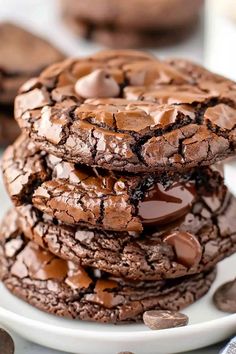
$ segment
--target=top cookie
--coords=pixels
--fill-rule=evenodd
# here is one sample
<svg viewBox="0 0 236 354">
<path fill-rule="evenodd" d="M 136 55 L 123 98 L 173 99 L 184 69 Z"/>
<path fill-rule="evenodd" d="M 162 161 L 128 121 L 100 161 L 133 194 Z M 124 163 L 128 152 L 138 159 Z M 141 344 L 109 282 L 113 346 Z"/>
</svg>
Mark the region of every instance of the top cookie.
<svg viewBox="0 0 236 354">
<path fill-rule="evenodd" d="M 129 51 L 105 51 L 88 58 L 68 60 L 51 66 L 36 79 L 28 81 L 22 88 L 15 102 L 15 116 L 21 128 L 29 134 L 39 148 L 71 162 L 77 162 L 109 169 L 131 172 L 174 170 L 180 171 L 197 166 L 211 164 L 233 154 L 236 148 L 236 83 L 212 73 L 197 65 L 184 60 L 161 61 L 150 55 L 141 52 Z"/>
<path fill-rule="evenodd" d="M 0 54 L 0 102 L 6 104 L 13 103 L 15 97 L 18 89 L 23 83 L 31 77 L 38 74 L 47 66 L 55 62 L 63 59 L 63 54 L 49 43 L 46 41 L 32 34 L 20 27 L 9 23 L 4 22 L 0 24 L 0 41 L 1 45 Z"/>
</svg>

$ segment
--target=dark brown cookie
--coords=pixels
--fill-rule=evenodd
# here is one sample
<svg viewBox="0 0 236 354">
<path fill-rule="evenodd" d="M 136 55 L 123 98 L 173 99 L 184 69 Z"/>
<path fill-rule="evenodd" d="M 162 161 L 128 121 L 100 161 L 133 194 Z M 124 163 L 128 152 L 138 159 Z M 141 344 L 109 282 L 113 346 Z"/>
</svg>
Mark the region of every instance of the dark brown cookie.
<svg viewBox="0 0 236 354">
<path fill-rule="evenodd" d="M 30 135 L 40 148 L 68 161 L 117 170 L 138 172 L 172 170 L 182 171 L 191 167 L 210 164 L 235 153 L 236 95 L 236 84 L 224 78 L 211 73 L 199 66 L 182 60 L 162 61 L 142 52 L 124 51 L 105 51 L 97 54 L 90 58 L 78 60 L 70 60 L 51 66 L 36 79 L 31 80 L 22 87 L 20 95 L 16 98 L 15 115 L 22 129 Z M 120 90 L 109 90 L 116 85 Z"/>
<path fill-rule="evenodd" d="M 10 144 L 14 142 L 16 138 L 20 135 L 20 130 L 18 125 L 16 121 L 14 120 L 13 115 L 13 111 L 12 107 L 6 106 L 0 106 L 0 146 L 2 147 Z"/>
<path fill-rule="evenodd" d="M 6 150 L 2 161 L 4 179 L 9 195 L 17 206 L 25 203 L 32 204 L 38 209 L 67 224 L 82 224 L 92 227 L 98 227 L 107 230 L 141 232 L 144 227 L 161 227 L 172 222 L 179 220 L 195 208 L 198 203 L 204 205 L 206 199 L 209 206 L 210 213 L 218 213 L 225 197 L 226 189 L 219 173 L 208 168 L 193 170 L 182 175 L 151 174 L 141 175 L 125 175 L 65 162 L 54 156 L 38 150 L 23 134 L 15 143 Z"/>
<path fill-rule="evenodd" d="M 235 217 L 236 199 L 228 195 L 219 213 L 210 211 L 208 207 L 202 203 L 197 203 L 194 209 L 178 222 L 151 230 L 145 230 L 141 235 L 125 232 L 112 232 L 96 229 L 88 229 L 84 227 L 78 227 L 66 226 L 51 218 L 29 205 L 18 207 L 17 212 L 13 210 L 6 216 L 2 228 L 4 234 L 10 224 L 18 224 L 27 237 L 61 258 L 80 264 L 97 268 L 117 276 L 131 279 L 152 280 L 178 277 L 205 271 L 211 268 L 224 258 L 236 252 L 236 224 Z"/>
<path fill-rule="evenodd" d="M 192 0 L 191 2 L 184 0 L 128 0 L 96 0 L 96 3 L 92 0 L 82 1 L 84 0 L 61 0 L 62 11 L 71 16 L 76 16 L 82 20 L 101 26 L 117 27 L 128 31 L 129 29 L 136 30 L 164 30 L 172 28 L 173 29 L 189 24 L 195 20 L 203 3 L 203 0 Z"/>
<path fill-rule="evenodd" d="M 134 282 L 112 277 L 95 269 L 85 269 L 70 262 L 65 261 L 44 250 L 34 243 L 27 241 L 21 231 L 11 225 L 11 229 L 6 234 L 1 236 L 0 251 L 0 263 L 1 277 L 5 286 L 14 294 L 36 307 L 50 313 L 65 317 L 84 320 L 115 323 L 138 321 L 142 320 L 143 312 L 150 309 L 179 310 L 191 304 L 204 295 L 209 289 L 215 277 L 215 270 L 193 276 L 173 280 L 152 282 Z"/>
<path fill-rule="evenodd" d="M 0 58 L 0 103 L 12 104 L 19 88 L 25 81 L 34 76 L 39 74 L 42 69 L 55 62 L 64 59 L 62 53 L 46 41 L 30 33 L 18 26 L 5 22 L 0 24 L 0 41 L 1 45 Z"/>
<path fill-rule="evenodd" d="M 63 16 L 64 21 L 76 34 L 85 39 L 97 42 L 109 48 L 117 48 L 126 49 L 135 48 L 150 48 L 165 47 L 183 40 L 192 34 L 192 33 L 196 27 L 196 22 L 189 23 L 180 27 L 167 30 L 145 30 L 145 31 L 122 28 L 106 25 L 97 25 L 69 14 L 64 13 Z"/>
</svg>

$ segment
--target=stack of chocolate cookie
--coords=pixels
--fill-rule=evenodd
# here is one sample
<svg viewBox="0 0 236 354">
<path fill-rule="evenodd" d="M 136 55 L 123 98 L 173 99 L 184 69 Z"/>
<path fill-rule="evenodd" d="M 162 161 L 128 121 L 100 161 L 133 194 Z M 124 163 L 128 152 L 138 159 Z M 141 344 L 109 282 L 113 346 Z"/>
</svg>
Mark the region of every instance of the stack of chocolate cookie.
<svg viewBox="0 0 236 354">
<path fill-rule="evenodd" d="M 68 60 L 51 66 L 38 77 L 23 85 L 15 103 L 15 116 L 22 130 L 22 136 L 6 150 L 3 160 L 3 174 L 7 190 L 16 207 L 6 215 L 1 228 L 1 277 L 6 287 L 14 294 L 40 309 L 62 316 L 110 323 L 137 321 L 142 319 L 143 312 L 150 309 L 178 310 L 194 302 L 208 291 L 215 277 L 215 264 L 236 251 L 236 221 L 235 216 L 236 200 L 228 191 L 218 170 L 210 165 L 234 153 L 236 146 L 236 84 L 185 60 L 171 60 L 161 61 L 145 53 L 129 51 L 105 51 L 88 58 Z"/>
<path fill-rule="evenodd" d="M 0 23 L 0 40 L 1 44 L 0 57 L 0 146 L 6 145 L 13 142 L 20 133 L 19 127 L 13 117 L 13 112 L 14 100 L 19 88 L 25 81 L 34 76 L 39 74 L 43 69 L 54 62 L 62 60 L 64 57 L 60 51 L 44 40 L 32 34 L 20 27 L 6 22 Z"/>
<path fill-rule="evenodd" d="M 62 14 L 65 21 L 72 29 L 75 33 L 87 39 L 99 42 L 109 47 L 116 48 L 128 48 L 158 46 L 163 46 L 177 42 L 187 37 L 195 27 L 204 0 L 194 0 L 190 1 L 186 0 L 128 0 L 130 1 L 122 0 L 86 0 L 61 0 Z"/>
</svg>

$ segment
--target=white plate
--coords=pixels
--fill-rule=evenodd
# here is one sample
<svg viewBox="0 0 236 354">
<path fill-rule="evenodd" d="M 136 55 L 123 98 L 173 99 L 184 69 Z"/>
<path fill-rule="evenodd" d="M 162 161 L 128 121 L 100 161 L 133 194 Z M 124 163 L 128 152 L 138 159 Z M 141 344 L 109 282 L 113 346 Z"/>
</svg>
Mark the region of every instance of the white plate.
<svg viewBox="0 0 236 354">
<path fill-rule="evenodd" d="M 220 264 L 217 278 L 210 293 L 193 305 L 188 308 L 184 311 L 190 318 L 190 325 L 186 327 L 157 331 L 152 331 L 140 324 L 136 325 L 121 325 L 123 326 L 106 325 L 61 319 L 51 315 L 46 314 L 34 308 L 11 295 L 4 288 L 2 284 L 0 287 L 0 321 L 3 325 L 29 340 L 54 349 L 61 350 L 71 353 L 96 354 L 106 354 L 117 353 L 121 351 L 130 351 L 136 354 L 167 354 L 187 351 L 213 344 L 235 334 L 236 324 L 236 315 L 228 315 L 215 309 L 212 303 L 212 294 L 215 288 L 221 283 L 231 279 L 235 276 L 236 262 L 236 254 Z"/>
</svg>

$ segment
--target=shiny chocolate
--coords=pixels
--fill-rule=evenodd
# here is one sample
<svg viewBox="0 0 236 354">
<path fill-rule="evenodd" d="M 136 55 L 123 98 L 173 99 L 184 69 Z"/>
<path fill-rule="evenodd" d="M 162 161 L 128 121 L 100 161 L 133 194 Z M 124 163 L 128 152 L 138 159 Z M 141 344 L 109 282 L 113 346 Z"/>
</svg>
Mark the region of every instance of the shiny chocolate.
<svg viewBox="0 0 236 354">
<path fill-rule="evenodd" d="M 190 211 L 193 202 L 196 194 L 195 187 L 193 183 L 180 184 L 181 183 L 174 183 L 170 188 L 166 189 L 160 184 L 158 184 L 146 192 L 144 199 L 140 202 L 138 207 L 139 211 L 139 215 L 141 219 L 143 225 L 150 226 L 163 225 L 174 221 L 182 217 Z"/>
<path fill-rule="evenodd" d="M 172 246 L 174 249 L 177 260 L 177 262 L 189 268 L 196 267 L 199 263 L 202 257 L 202 248 L 199 242 L 195 236 L 187 232 L 178 232 L 178 231 L 164 237 L 163 241 Z"/>
<path fill-rule="evenodd" d="M 109 290 L 113 290 L 117 288 L 119 286 L 118 285 L 115 281 L 111 280 L 104 280 L 100 279 L 96 281 L 96 285 L 94 290 L 96 294 L 88 294 L 86 297 L 87 300 L 93 302 L 97 303 L 107 308 L 112 308 L 118 305 L 123 303 L 124 299 L 123 296 L 119 295 L 114 295 L 113 293 L 109 292 Z"/>
</svg>

